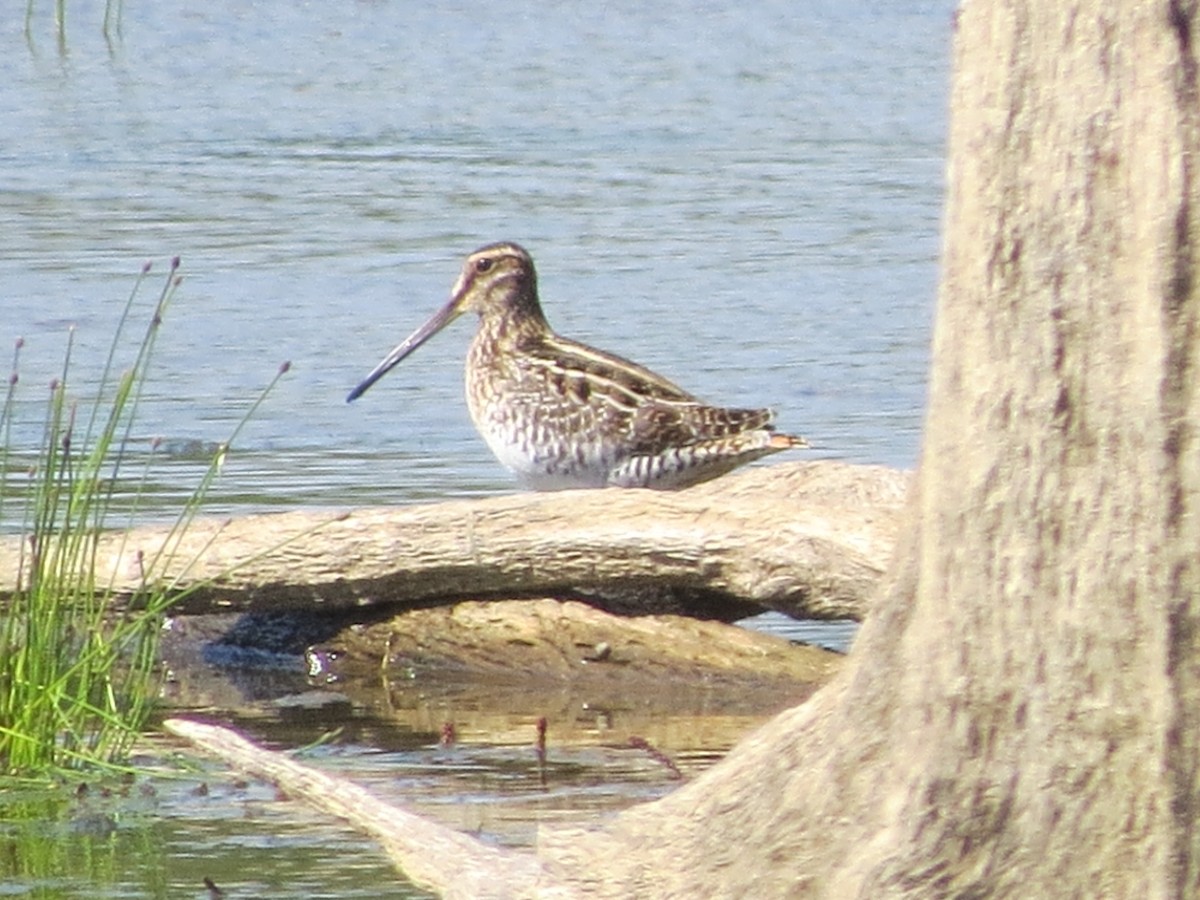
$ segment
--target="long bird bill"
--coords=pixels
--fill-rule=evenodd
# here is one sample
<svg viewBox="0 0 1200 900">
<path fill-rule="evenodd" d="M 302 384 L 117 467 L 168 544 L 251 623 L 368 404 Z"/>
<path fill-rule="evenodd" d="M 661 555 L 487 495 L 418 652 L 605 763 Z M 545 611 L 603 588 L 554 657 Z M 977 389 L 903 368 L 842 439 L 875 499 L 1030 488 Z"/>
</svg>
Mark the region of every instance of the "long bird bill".
<svg viewBox="0 0 1200 900">
<path fill-rule="evenodd" d="M 388 353 L 386 357 L 378 364 L 362 382 L 348 394 L 347 402 L 352 402 L 368 390 L 372 385 L 435 334 L 463 313 L 461 292 L 455 292 L 450 301 L 427 321 Z"/>
</svg>

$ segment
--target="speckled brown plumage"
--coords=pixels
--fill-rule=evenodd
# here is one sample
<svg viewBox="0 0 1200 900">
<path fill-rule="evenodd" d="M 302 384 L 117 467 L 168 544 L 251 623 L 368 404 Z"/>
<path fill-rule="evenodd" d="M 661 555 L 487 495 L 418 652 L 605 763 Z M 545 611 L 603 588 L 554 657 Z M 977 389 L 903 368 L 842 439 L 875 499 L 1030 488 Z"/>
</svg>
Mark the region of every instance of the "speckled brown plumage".
<svg viewBox="0 0 1200 900">
<path fill-rule="evenodd" d="M 390 353 L 347 398 L 354 400 L 417 347 L 464 312 L 475 311 L 481 324 L 467 355 L 466 392 L 473 421 L 495 455 L 525 483 L 537 489 L 604 486 L 676 488 L 704 481 L 765 455 L 808 444 L 803 438 L 774 433 L 768 409 L 730 409 L 707 405 L 664 378 L 635 363 L 554 334 L 540 309 L 533 258 L 515 243 L 497 243 L 479 249 L 468 257 L 447 305 Z"/>
</svg>

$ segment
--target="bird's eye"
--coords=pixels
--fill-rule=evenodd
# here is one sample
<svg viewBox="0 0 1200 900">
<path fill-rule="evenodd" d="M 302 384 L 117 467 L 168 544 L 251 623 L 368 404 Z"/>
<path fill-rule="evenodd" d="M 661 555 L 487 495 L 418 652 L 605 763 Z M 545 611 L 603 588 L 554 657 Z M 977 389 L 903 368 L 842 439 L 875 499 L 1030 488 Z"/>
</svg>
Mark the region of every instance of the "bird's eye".
<svg viewBox="0 0 1200 900">
<path fill-rule="evenodd" d="M 485 258 L 477 260 L 475 267 L 477 272 L 482 273 L 489 271 L 492 268 L 493 260 L 489 258 Z"/>
</svg>

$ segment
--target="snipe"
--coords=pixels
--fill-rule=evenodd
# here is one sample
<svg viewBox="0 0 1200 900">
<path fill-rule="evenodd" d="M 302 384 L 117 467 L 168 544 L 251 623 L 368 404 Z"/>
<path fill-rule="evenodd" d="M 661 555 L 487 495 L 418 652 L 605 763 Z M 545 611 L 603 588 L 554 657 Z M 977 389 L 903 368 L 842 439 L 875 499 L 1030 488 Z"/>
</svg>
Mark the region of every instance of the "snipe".
<svg viewBox="0 0 1200 900">
<path fill-rule="evenodd" d="M 803 438 L 774 433 L 769 409 L 729 409 L 710 406 L 640 365 L 556 335 L 547 323 L 539 302 L 532 256 L 515 243 L 497 243 L 480 248 L 467 258 L 447 305 L 391 351 L 347 397 L 352 402 L 423 343 L 464 312 L 477 312 L 481 323 L 466 360 L 466 393 L 471 417 L 495 456 L 527 485 L 538 490 L 609 486 L 672 489 L 708 480 L 765 455 L 808 444 Z"/>
</svg>

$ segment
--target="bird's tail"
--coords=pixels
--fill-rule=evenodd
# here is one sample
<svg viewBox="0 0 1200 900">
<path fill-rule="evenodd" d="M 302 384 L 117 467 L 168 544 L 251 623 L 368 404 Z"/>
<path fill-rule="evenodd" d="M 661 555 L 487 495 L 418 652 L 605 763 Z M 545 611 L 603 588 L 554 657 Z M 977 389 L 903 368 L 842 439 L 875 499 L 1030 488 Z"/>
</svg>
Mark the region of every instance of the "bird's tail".
<svg viewBox="0 0 1200 900">
<path fill-rule="evenodd" d="M 781 450 L 811 447 L 810 443 L 804 437 L 781 434 L 772 434 L 769 445 L 772 449 Z"/>
</svg>

